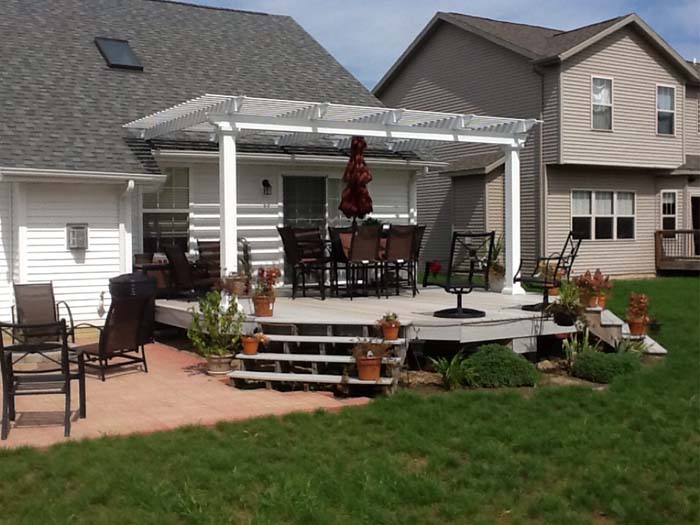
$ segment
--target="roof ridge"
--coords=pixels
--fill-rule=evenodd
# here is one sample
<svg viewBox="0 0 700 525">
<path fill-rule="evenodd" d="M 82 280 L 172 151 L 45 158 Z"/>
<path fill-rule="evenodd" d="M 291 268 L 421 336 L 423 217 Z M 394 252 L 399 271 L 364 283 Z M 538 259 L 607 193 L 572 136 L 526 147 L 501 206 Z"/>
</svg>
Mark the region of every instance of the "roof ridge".
<svg viewBox="0 0 700 525">
<path fill-rule="evenodd" d="M 193 7 L 205 9 L 214 10 L 233 12 L 264 16 L 274 16 L 285 17 L 288 15 L 279 15 L 263 12 L 239 9 L 219 6 L 201 4 L 197 4 L 190 1 L 172 0 L 141 0 L 143 1 L 154 2 L 158 3 L 179 5 L 189 7 Z"/>
<path fill-rule="evenodd" d="M 563 30 L 556 28 L 538 25 L 515 22 L 504 20 L 500 20 L 492 18 L 484 17 L 462 13 L 452 12 L 441 12 L 444 14 L 450 15 L 454 15 L 471 18 L 506 24 L 523 26 L 530 27 L 538 29 L 543 29 L 551 31 L 563 31 Z"/>
<path fill-rule="evenodd" d="M 570 33 L 588 28 L 598 25 L 606 24 L 615 20 L 620 20 L 635 14 L 636 13 L 632 12 L 624 15 L 621 15 L 604 20 L 577 27 L 569 30 L 562 31 L 550 37 L 553 38 Z"/>
</svg>

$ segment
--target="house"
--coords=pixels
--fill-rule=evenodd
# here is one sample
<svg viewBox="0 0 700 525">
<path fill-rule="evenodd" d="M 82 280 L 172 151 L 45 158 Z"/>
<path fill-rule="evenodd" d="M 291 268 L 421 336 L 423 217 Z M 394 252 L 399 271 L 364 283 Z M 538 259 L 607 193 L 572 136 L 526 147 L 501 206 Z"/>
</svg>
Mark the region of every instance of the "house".
<svg viewBox="0 0 700 525">
<path fill-rule="evenodd" d="M 646 275 L 655 273 L 655 230 L 700 228 L 700 124 L 698 106 L 700 79 L 697 65 L 686 61 L 635 13 L 568 31 L 500 21 L 439 11 L 374 88 L 374 94 L 391 107 L 536 118 L 543 121 L 521 153 L 522 254 L 527 260 L 559 251 L 570 229 L 583 241 L 575 271 L 598 268 L 613 275 Z M 480 146 L 444 146 L 440 158 L 451 163 L 447 169 L 429 174 L 418 182 L 418 220 L 428 224 L 426 258 L 442 258 L 447 251 L 446 229 L 503 230 L 504 202 L 503 153 L 495 148 Z M 680 242 L 680 237 L 665 238 L 663 242 Z"/>
<path fill-rule="evenodd" d="M 108 279 L 132 269 L 132 253 L 159 252 L 166 244 L 180 244 L 196 256 L 197 240 L 219 238 L 219 146 L 208 133 L 184 132 L 148 141 L 129 134 L 124 124 L 210 92 L 276 99 L 309 100 L 376 107 L 383 105 L 290 17 L 156 0 L 3 0 L 0 21 L 0 232 L 0 319 L 8 320 L 12 303 L 12 282 L 54 282 L 57 298 L 69 302 L 77 321 L 99 321 L 109 306 Z M 285 145 L 250 134 L 238 136 L 237 229 L 250 242 L 253 265 L 282 263 L 282 247 L 275 227 L 282 224 L 325 226 L 342 220 L 337 209 L 347 151 L 312 142 Z M 374 179 L 370 186 L 377 218 L 398 223 L 415 221 L 415 175 L 434 163 L 424 162 L 412 152 L 369 149 L 367 155 Z"/>
</svg>

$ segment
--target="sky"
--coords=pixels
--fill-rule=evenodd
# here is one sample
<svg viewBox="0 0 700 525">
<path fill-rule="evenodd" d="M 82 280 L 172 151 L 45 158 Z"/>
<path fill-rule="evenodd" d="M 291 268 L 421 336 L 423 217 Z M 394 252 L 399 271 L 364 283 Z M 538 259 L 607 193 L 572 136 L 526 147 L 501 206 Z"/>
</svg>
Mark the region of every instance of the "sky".
<svg viewBox="0 0 700 525">
<path fill-rule="evenodd" d="M 437 11 L 448 11 L 567 30 L 635 11 L 686 59 L 700 58 L 700 0 L 271 0 L 186 0 L 193 3 L 287 15 L 291 16 L 317 40 L 344 66 L 368 87 L 372 88 Z"/>
</svg>

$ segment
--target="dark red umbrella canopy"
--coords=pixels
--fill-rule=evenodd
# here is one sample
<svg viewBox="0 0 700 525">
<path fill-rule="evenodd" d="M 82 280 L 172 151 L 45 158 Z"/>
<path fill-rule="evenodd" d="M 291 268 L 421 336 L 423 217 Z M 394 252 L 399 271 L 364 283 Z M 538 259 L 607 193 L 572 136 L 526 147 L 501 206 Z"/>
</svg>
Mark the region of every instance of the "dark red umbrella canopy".
<svg viewBox="0 0 700 525">
<path fill-rule="evenodd" d="M 372 200 L 367 187 L 367 184 L 372 181 L 372 176 L 364 160 L 364 151 L 367 145 L 363 137 L 352 137 L 350 157 L 343 176 L 343 181 L 347 184 L 343 191 L 339 208 L 347 218 L 362 218 L 373 211 Z"/>
</svg>

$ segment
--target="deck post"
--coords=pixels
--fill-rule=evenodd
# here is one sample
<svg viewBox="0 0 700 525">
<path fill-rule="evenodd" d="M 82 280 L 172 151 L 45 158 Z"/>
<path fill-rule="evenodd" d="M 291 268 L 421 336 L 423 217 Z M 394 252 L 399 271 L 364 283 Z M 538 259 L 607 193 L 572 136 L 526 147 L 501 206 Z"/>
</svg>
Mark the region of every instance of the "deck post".
<svg viewBox="0 0 700 525">
<path fill-rule="evenodd" d="M 222 277 L 228 274 L 237 272 L 238 256 L 237 213 L 237 168 L 236 133 L 229 122 L 219 122 L 218 127 L 219 151 L 219 192 L 220 214 L 220 264 Z"/>
<path fill-rule="evenodd" d="M 504 147 L 505 157 L 505 284 L 502 293 L 509 295 L 518 295 L 526 293 L 519 282 L 514 284 L 513 280 L 521 261 L 521 231 L 520 226 L 521 214 L 520 207 L 521 203 L 520 194 L 520 144 L 515 144 Z"/>
</svg>

